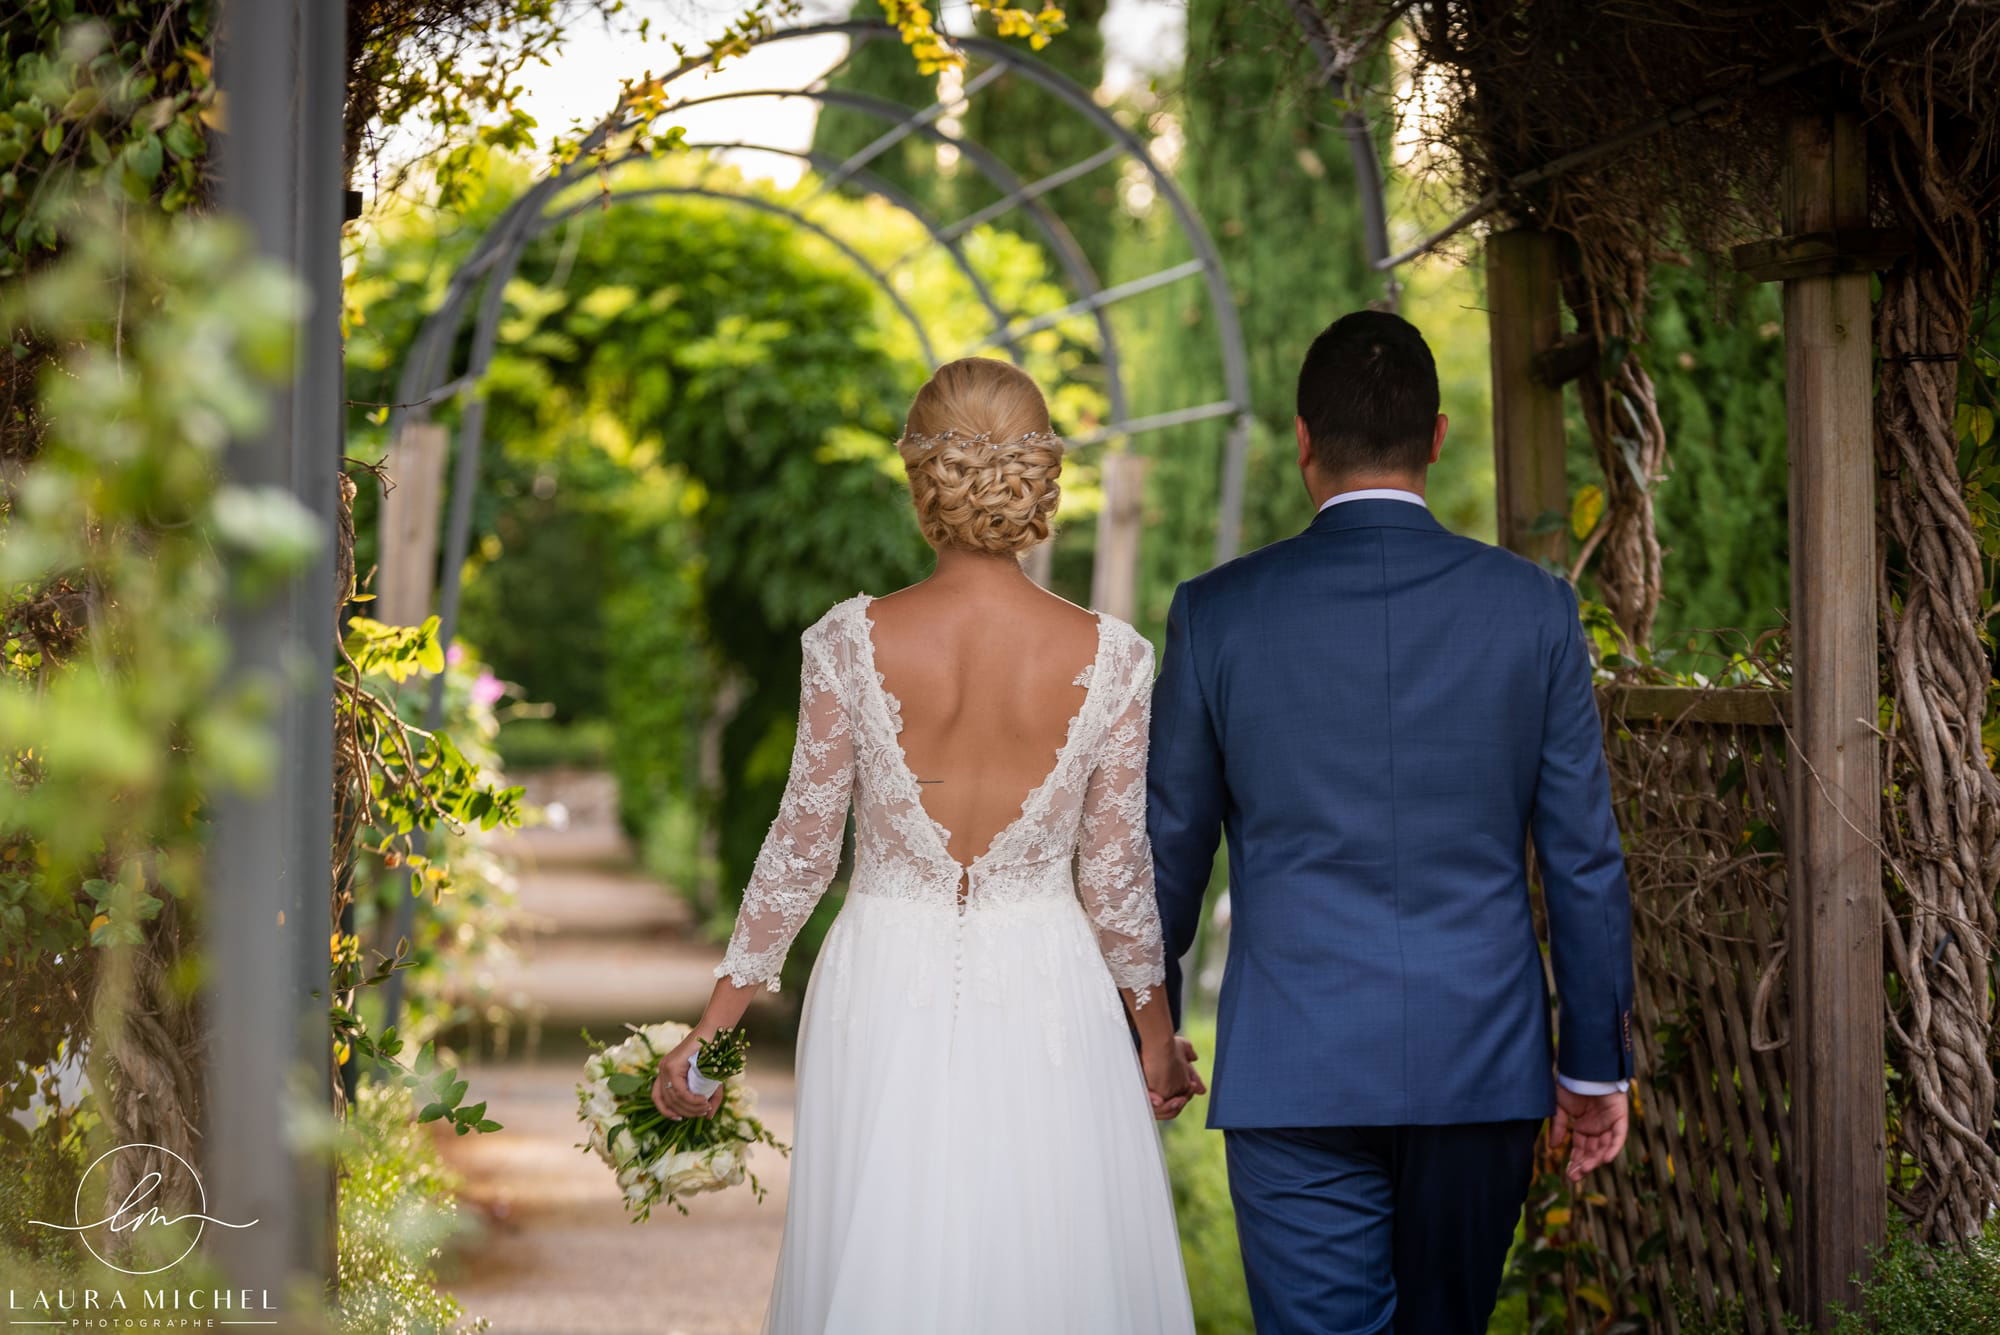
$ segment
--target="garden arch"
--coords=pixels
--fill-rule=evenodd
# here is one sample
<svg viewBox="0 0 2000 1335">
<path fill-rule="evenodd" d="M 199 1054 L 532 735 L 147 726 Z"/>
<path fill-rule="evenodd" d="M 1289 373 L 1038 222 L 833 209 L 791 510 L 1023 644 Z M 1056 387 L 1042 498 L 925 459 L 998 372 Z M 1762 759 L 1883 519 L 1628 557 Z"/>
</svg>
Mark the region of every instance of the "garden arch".
<svg viewBox="0 0 2000 1335">
<path fill-rule="evenodd" d="M 801 87 L 743 89 L 672 97 L 673 86 L 709 65 L 688 59 L 654 85 L 665 94 L 658 108 L 635 111 L 627 98 L 584 139 L 573 159 L 537 180 L 494 221 L 449 279 L 443 299 L 421 324 L 405 356 L 393 401 L 389 439 L 401 442 L 445 403 L 461 400 L 444 533 L 434 570 L 432 543 L 410 544 L 386 521 L 382 531 L 381 570 L 428 591 L 419 606 L 438 612 L 440 638 L 448 644 L 457 629 L 460 573 L 469 550 L 485 423 L 481 384 L 495 353 L 507 286 L 535 238 L 589 208 L 668 195 L 717 199 L 781 217 L 824 240 L 889 299 L 932 366 L 955 356 L 997 349 L 1018 362 L 1023 338 L 1078 316 L 1094 327 L 1110 420 L 1070 442 L 1084 448 L 1200 421 L 1228 420 L 1217 463 L 1220 475 L 1215 559 L 1226 560 L 1238 551 L 1251 416 L 1248 366 L 1235 304 L 1217 252 L 1198 214 L 1140 137 L 1099 107 L 1090 91 L 1013 45 L 976 35 L 956 40 L 967 61 L 961 86 L 924 107 L 827 84 L 870 43 L 902 41 L 896 29 L 884 23 L 846 20 L 780 29 L 752 41 L 755 48 L 826 36 L 847 36 L 849 51 L 820 77 Z M 863 114 L 882 123 L 883 131 L 847 158 L 739 138 L 688 144 L 687 150 L 765 152 L 801 161 L 818 174 L 818 184 L 796 205 L 749 186 L 620 184 L 618 169 L 662 156 L 646 146 L 605 157 L 613 138 L 691 109 L 758 99 L 802 99 Z M 1204 403 L 1136 406 L 1111 307 L 1147 291 L 1199 279 L 1212 317 L 1223 397 Z M 1189 257 L 1146 274 L 1107 286 L 1047 198 L 1052 190 L 1119 163 L 1140 176 L 1164 206 Z M 1011 78 L 1033 86 L 1049 101 L 1051 113 L 1080 117 L 1101 145 L 1078 160 L 1034 179 L 1023 179 L 992 146 L 947 129 L 948 120 L 987 88 Z M 1068 302 L 1049 310 L 1007 311 L 966 255 L 961 241 L 973 228 L 1018 212 L 1051 257 Z M 952 150 L 999 198 L 954 220 L 935 218 L 921 200 L 868 169 L 877 158 L 912 136 Z M 971 347 L 943 348 L 895 285 L 892 272 L 930 248 L 944 252 L 984 307 L 988 331 Z M 813 200 L 844 187 L 884 201 L 921 223 L 926 241 L 883 268 L 806 211 Z M 603 173 L 605 189 L 581 202 L 566 192 L 594 173 Z M 424 726 L 436 727 L 443 710 L 443 678 L 434 679 Z M 399 1001 L 399 979 L 391 979 L 388 1001 L 392 1021 Z"/>
</svg>

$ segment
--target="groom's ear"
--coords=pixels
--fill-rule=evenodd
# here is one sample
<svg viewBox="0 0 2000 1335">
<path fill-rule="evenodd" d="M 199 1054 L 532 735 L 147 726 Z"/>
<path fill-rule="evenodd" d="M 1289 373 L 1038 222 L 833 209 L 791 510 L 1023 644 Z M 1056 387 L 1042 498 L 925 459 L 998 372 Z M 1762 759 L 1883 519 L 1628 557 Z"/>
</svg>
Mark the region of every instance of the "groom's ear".
<svg viewBox="0 0 2000 1335">
<path fill-rule="evenodd" d="M 1448 415 L 1439 412 L 1435 421 L 1433 439 L 1429 455 L 1429 464 L 1436 464 L 1440 457 L 1443 443 L 1448 430 L 1449 422 Z"/>
<path fill-rule="evenodd" d="M 1301 470 L 1305 469 L 1311 460 L 1312 452 L 1311 436 L 1307 424 L 1302 416 L 1295 418 L 1295 431 L 1298 447 L 1297 463 Z"/>
</svg>

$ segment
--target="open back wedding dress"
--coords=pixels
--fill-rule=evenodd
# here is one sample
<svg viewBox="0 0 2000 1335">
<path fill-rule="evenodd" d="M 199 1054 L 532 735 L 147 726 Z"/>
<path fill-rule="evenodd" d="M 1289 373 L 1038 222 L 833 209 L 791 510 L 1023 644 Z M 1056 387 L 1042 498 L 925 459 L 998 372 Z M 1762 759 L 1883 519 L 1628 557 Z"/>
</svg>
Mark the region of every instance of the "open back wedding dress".
<svg viewBox="0 0 2000 1335">
<path fill-rule="evenodd" d="M 784 1242 L 766 1323 L 769 1335 L 1177 1335 L 1193 1326 L 1162 1151 L 1117 987 L 1145 996 L 1164 976 L 1145 822 L 1146 734 L 1152 647 L 1125 623 L 1099 616 L 1094 660 L 1075 680 L 1085 693 L 1050 770 L 984 852 L 965 865 L 949 853 L 951 834 L 928 814 L 902 748 L 902 709 L 876 670 L 868 596 L 842 602 L 804 634 L 799 730 L 786 795 L 758 858 L 719 977 L 777 988 L 782 959 L 837 870 L 850 803 L 857 847 L 847 898 L 821 949 L 806 996 L 798 1047 L 796 1132 Z"/>
</svg>

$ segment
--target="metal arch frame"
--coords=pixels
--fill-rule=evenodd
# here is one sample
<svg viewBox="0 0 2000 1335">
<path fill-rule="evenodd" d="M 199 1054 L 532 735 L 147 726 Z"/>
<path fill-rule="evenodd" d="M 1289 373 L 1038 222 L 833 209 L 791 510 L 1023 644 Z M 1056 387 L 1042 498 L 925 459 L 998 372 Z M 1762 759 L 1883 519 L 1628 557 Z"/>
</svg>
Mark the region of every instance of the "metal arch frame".
<svg viewBox="0 0 2000 1335">
<path fill-rule="evenodd" d="M 1087 295 L 1101 290 L 1101 284 L 1090 261 L 1059 216 L 1041 204 L 1033 183 L 1026 183 L 998 157 L 977 142 L 945 134 L 928 121 L 911 130 L 937 144 L 953 147 L 991 184 L 1006 196 L 1016 197 L 1049 246 L 1072 286 Z M 810 88 L 797 90 L 751 89 L 692 98 L 673 104 L 669 111 L 733 101 L 763 98 L 799 98 L 860 111 L 887 119 L 910 112 L 905 105 L 851 90 Z M 1113 420 L 1123 419 L 1129 411 L 1116 336 L 1105 316 L 1094 315 L 1100 339 L 1099 355 L 1104 364 Z M 904 256 L 884 272 L 890 272 L 908 260 Z"/>
<path fill-rule="evenodd" d="M 1058 72 L 1037 61 L 1026 59 L 997 39 L 973 36 L 955 39 L 957 46 L 1008 66 L 1084 116 L 1110 140 L 1123 145 L 1131 157 L 1146 169 L 1158 197 L 1167 202 L 1206 273 L 1211 306 L 1216 314 L 1223 353 L 1226 393 L 1240 408 L 1225 453 L 1217 543 L 1217 562 L 1233 556 L 1240 545 L 1242 500 L 1251 416 L 1247 360 L 1236 309 L 1219 256 L 1199 217 L 1175 182 L 1161 169 L 1139 137 L 1099 107 L 1089 93 Z M 773 35 L 771 40 L 844 32 L 855 40 L 876 40 L 895 31 L 885 25 L 848 21 L 805 26 Z M 872 32 L 873 36 L 858 38 L 860 32 Z"/>
<path fill-rule="evenodd" d="M 912 212 L 973 280 L 995 324 L 983 346 L 1014 345 L 1024 331 L 1087 312 L 1097 325 L 1113 420 L 1081 444 L 1227 415 L 1233 418 L 1223 454 L 1215 560 L 1228 560 L 1240 546 L 1244 486 L 1251 421 L 1247 358 L 1233 297 L 1212 240 L 1186 198 L 1140 140 L 1071 80 L 995 40 L 975 36 L 958 39 L 959 47 L 990 62 L 955 95 L 920 108 L 824 85 L 718 94 L 670 102 L 661 112 L 636 118 L 621 108 L 584 136 L 572 161 L 538 180 L 500 214 L 454 270 L 440 305 L 425 318 L 403 363 L 388 427 L 392 441 L 413 421 L 428 420 L 433 402 L 470 392 L 460 427 L 438 605 L 441 637 L 454 636 L 460 599 L 459 576 L 469 542 L 473 493 L 479 467 L 487 397 L 476 390 L 494 354 L 505 289 L 532 239 L 598 200 L 544 212 L 560 192 L 600 166 L 590 159 L 613 135 L 694 106 L 755 97 L 801 97 L 861 111 L 888 122 L 891 128 L 831 169 L 812 197 L 851 183 Z M 1130 415 L 1116 335 L 1104 310 L 1118 300 L 1199 272 L 1217 321 L 1226 400 L 1135 418 Z M 1166 271 L 1107 289 L 1061 219 L 1041 201 L 1042 194 L 1126 155 L 1142 166 L 1158 198 L 1166 201 L 1195 259 Z M 1106 149 L 1033 182 L 1025 182 L 993 152 L 970 138 L 945 134 L 934 123 L 1008 73 L 1018 73 L 1085 118 L 1108 141 Z M 1044 322 L 1009 322 L 955 244 L 966 231 L 1018 206 L 1044 237 L 1079 298 Z M 1001 200 L 943 229 L 863 167 L 912 133 L 952 147 L 1001 193 Z M 890 296 L 935 365 L 926 330 L 883 271 L 796 209 L 761 196 L 728 193 L 701 186 L 657 186 L 613 192 L 618 200 L 667 195 L 699 196 L 741 204 L 787 218 L 833 244 Z M 851 43 L 844 65 L 863 44 L 899 36 L 886 24 L 846 21 L 786 28 L 751 39 L 751 47 L 811 36 L 846 35 Z M 481 295 L 464 373 L 444 380 L 461 320 L 476 288 Z M 442 674 L 432 680 L 425 725 L 434 728 L 443 714 Z M 392 974 L 384 1001 L 393 1022 L 401 1001 L 400 974 Z M 707 64 L 691 58 L 659 82 L 662 88 Z M 399 931 L 407 935 L 410 901 L 399 905 Z M 789 153 L 818 167 L 828 155 Z M 610 166 L 652 155 L 634 152 Z M 787 152 L 746 143 L 745 150 Z"/>
<path fill-rule="evenodd" d="M 673 196 L 704 198 L 748 207 L 782 217 L 833 245 L 850 261 L 873 278 L 911 327 L 927 360 L 936 365 L 936 354 L 921 318 L 894 289 L 883 272 L 847 242 L 822 225 L 807 218 L 801 212 L 782 203 L 751 194 L 735 194 L 698 185 L 654 185 L 618 191 L 611 196 L 613 202 L 624 203 L 655 197 Z M 532 236 L 579 214 L 601 206 L 598 199 L 585 199 L 544 217 Z"/>
<path fill-rule="evenodd" d="M 869 172 L 857 168 L 849 177 L 872 195 L 882 198 L 918 222 L 937 245 L 944 248 L 997 324 L 1008 320 L 989 284 L 966 257 L 958 236 L 949 235 L 924 213 L 919 202 L 896 185 Z M 740 141 L 687 142 L 683 147 L 696 151 L 743 151 L 767 153 L 802 161 L 818 169 L 836 160 L 830 156 L 810 149 L 800 150 Z M 879 267 L 848 252 L 901 307 L 891 288 L 890 276 L 895 266 Z M 936 362 L 927 337 L 919 334 L 928 358 Z M 1007 344 L 1016 361 L 1020 360 L 1018 347 L 1010 339 Z M 788 214 L 801 218 L 808 199 Z M 620 190 L 614 193 L 621 199 L 636 196 Z M 631 156 L 620 163 L 636 160 Z M 649 154 L 643 159 L 654 160 Z"/>
</svg>

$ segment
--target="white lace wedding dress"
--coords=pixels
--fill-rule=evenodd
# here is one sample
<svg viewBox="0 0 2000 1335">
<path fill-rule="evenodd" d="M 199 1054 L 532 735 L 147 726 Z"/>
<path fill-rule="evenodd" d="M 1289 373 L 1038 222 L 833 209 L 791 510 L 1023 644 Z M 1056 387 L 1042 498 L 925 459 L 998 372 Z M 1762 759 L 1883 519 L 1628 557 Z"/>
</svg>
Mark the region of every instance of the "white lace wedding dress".
<svg viewBox="0 0 2000 1335">
<path fill-rule="evenodd" d="M 900 707 L 875 668 L 867 596 L 841 603 L 805 633 L 799 732 L 784 800 L 757 861 L 720 975 L 776 989 L 783 956 L 837 869 L 850 802 L 855 815 L 856 855 L 846 900 L 821 949 L 806 996 L 798 1045 L 796 1130 L 784 1240 L 765 1330 L 776 1335 L 1167 1335 L 1193 1330 L 1163 1154 L 1117 986 L 1145 994 L 1163 979 L 1162 949 L 1144 821 L 1151 646 L 1127 624 L 1100 616 L 1095 659 L 1078 680 L 1086 695 L 1048 774 L 982 855 L 963 867 L 948 853 L 949 833 L 927 814 L 900 745 Z"/>
</svg>

